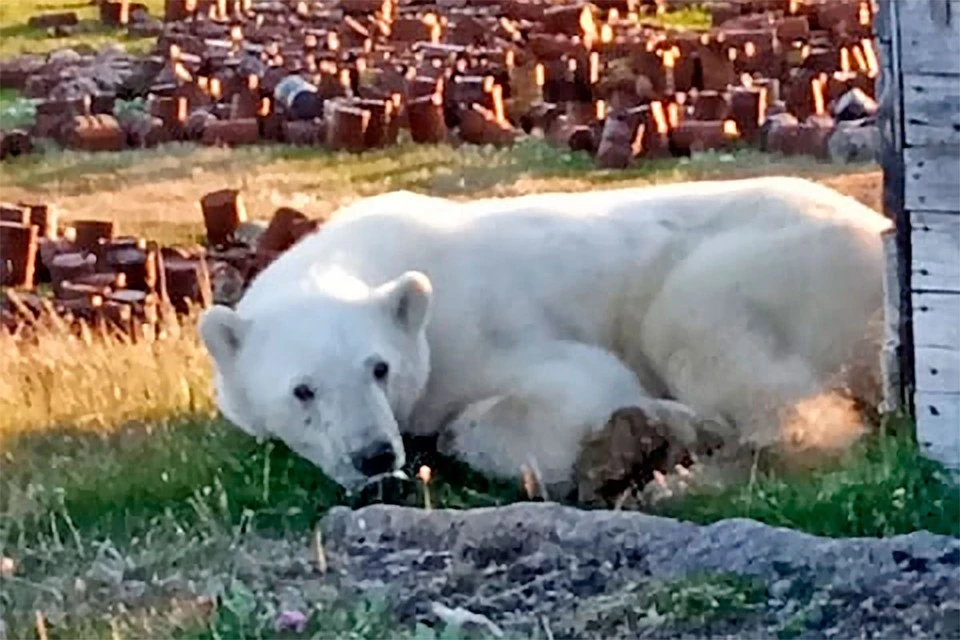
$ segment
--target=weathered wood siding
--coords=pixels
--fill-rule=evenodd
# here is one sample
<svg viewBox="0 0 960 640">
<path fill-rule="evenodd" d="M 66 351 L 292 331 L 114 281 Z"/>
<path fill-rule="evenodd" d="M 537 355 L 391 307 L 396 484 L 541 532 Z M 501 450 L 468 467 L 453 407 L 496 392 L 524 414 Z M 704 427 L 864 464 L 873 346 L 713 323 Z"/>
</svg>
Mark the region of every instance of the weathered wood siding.
<svg viewBox="0 0 960 640">
<path fill-rule="evenodd" d="M 902 401 L 916 416 L 918 442 L 934 457 L 960 472 L 960 0 L 880 0 L 876 31 L 883 69 L 880 80 L 882 151 L 885 211 L 897 222 L 898 282 L 900 292 L 900 330 Z"/>
</svg>

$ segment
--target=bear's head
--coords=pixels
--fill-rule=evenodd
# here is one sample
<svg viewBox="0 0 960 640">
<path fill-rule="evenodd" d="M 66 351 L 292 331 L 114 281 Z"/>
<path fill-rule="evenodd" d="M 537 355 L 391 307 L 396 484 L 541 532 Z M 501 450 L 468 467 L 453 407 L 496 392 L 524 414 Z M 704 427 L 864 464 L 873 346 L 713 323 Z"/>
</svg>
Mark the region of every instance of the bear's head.
<svg viewBox="0 0 960 640">
<path fill-rule="evenodd" d="M 347 489 L 357 489 L 374 478 L 397 470 L 406 463 L 401 431 L 426 385 L 430 367 L 426 331 L 432 295 L 431 282 L 420 272 L 408 272 L 381 286 L 352 288 L 350 295 L 318 290 L 244 313 L 224 306 L 211 306 L 200 318 L 199 333 L 215 364 L 217 404 L 226 418 L 252 436 L 280 439 Z"/>
</svg>

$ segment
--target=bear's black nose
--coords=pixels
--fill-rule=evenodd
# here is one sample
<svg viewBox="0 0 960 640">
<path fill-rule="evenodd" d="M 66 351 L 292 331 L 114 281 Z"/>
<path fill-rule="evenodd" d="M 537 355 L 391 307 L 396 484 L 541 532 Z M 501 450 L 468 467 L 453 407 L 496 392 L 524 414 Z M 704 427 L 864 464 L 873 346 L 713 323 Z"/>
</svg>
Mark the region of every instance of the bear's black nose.
<svg viewBox="0 0 960 640">
<path fill-rule="evenodd" d="M 366 447 L 352 455 L 352 462 L 355 468 L 368 477 L 387 473 L 394 470 L 397 457 L 393 447 L 388 441 L 378 441 Z"/>
</svg>

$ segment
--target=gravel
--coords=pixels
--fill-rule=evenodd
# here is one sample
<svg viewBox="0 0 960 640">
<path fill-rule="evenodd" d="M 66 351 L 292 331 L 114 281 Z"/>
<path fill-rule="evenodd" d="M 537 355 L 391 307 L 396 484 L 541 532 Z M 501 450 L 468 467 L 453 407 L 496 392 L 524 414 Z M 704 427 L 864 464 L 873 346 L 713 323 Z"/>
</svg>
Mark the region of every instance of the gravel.
<svg viewBox="0 0 960 640">
<path fill-rule="evenodd" d="M 877 638 L 954 638 L 960 636 L 960 539 L 920 532 L 884 539 L 828 539 L 739 518 L 702 526 L 634 512 L 581 510 L 552 504 L 523 503 L 500 508 L 428 512 L 411 508 L 377 505 L 354 511 L 334 508 L 320 524 L 331 575 L 342 589 L 385 597 L 402 620 L 435 622 L 432 603 L 483 615 L 509 634 L 529 634 L 548 626 L 554 637 L 692 637 L 754 634 L 798 637 Z M 723 586 L 727 576 L 740 576 L 741 587 Z M 695 606 L 701 596 L 706 596 L 708 616 Z M 735 598 L 751 592 L 755 600 L 747 602 Z M 660 611 L 648 609 L 659 602 Z"/>
<path fill-rule="evenodd" d="M 883 539 L 819 537 L 740 518 L 703 526 L 632 511 L 586 510 L 554 504 L 526 502 L 503 507 L 455 511 L 376 505 L 360 509 L 334 508 L 319 523 L 315 534 L 273 539 L 248 532 L 238 538 L 209 540 L 175 561 L 153 546 L 125 555 L 103 542 L 84 560 L 37 583 L 26 581 L 29 611 L 42 610 L 50 624 L 121 609 L 135 610 L 175 599 L 203 609 L 224 602 L 253 607 L 265 620 L 325 609 L 327 603 L 365 598 L 382 603 L 409 630 L 419 623 L 441 628 L 453 619 L 472 629 L 471 637 L 558 638 L 944 638 L 960 638 L 960 539 L 920 532 Z M 16 627 L 32 624 L 30 619 L 4 619 Z"/>
</svg>

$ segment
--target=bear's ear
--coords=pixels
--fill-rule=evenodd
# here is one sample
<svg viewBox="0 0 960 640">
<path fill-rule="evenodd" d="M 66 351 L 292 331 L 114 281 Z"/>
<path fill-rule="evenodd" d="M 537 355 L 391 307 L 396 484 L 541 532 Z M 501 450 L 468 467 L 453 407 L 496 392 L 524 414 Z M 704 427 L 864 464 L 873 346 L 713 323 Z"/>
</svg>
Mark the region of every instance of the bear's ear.
<svg viewBox="0 0 960 640">
<path fill-rule="evenodd" d="M 223 367 L 232 361 L 240 347 L 247 324 L 235 311 L 228 307 L 221 305 L 214 305 L 206 310 L 200 317 L 198 329 L 202 341 L 219 366 Z"/>
<path fill-rule="evenodd" d="M 425 325 L 428 319 L 432 297 L 432 286 L 430 280 L 425 274 L 415 271 L 408 271 L 397 278 L 379 287 L 377 291 L 388 311 L 401 328 L 412 334 L 419 332 Z"/>
</svg>

